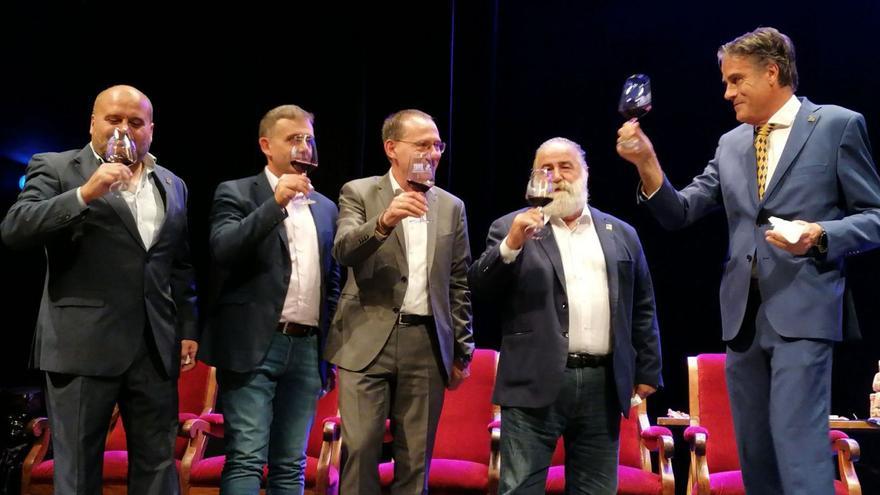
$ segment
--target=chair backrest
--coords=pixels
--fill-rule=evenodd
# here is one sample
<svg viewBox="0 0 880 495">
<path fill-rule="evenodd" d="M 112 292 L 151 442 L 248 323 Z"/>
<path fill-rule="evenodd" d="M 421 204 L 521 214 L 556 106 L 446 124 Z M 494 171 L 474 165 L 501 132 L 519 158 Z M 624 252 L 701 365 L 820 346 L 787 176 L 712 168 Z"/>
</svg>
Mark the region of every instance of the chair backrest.
<svg viewBox="0 0 880 495">
<path fill-rule="evenodd" d="M 621 416 L 620 423 L 619 464 L 640 469 L 650 467 L 650 452 L 645 448 L 641 438 L 641 429 L 649 427 L 646 405 L 647 401 L 643 401 L 640 405 L 631 408 L 628 418 Z M 558 441 L 552 458 L 551 465 L 564 465 L 565 461 L 564 442 L 562 437 Z"/>
<path fill-rule="evenodd" d="M 487 426 L 492 422 L 494 413 L 492 397 L 496 373 L 497 352 L 490 349 L 476 349 L 470 367 L 470 375 L 457 390 L 445 392 L 444 403 L 439 422 L 433 453 L 434 459 L 456 459 L 488 464 L 490 453 L 490 435 Z"/>
<path fill-rule="evenodd" d="M 702 354 L 688 358 L 690 425 L 701 426 L 708 430 L 707 450 L 706 455 L 709 472 L 731 471 L 740 469 L 725 376 L 725 354 Z"/>
<path fill-rule="evenodd" d="M 318 400 L 315 414 L 309 435 L 306 452 L 309 457 L 317 458 L 320 454 L 322 446 L 323 434 L 323 423 L 326 418 L 338 416 L 338 384 L 332 390 Z"/>
<path fill-rule="evenodd" d="M 200 414 L 213 412 L 216 400 L 217 391 L 216 374 L 215 369 L 198 360 L 196 366 L 191 370 L 181 373 L 178 383 L 178 418 L 182 420 L 197 418 Z M 121 451 L 128 450 L 123 422 L 121 416 L 113 421 L 105 445 L 105 451 Z M 177 437 L 175 445 L 175 459 L 181 459 L 187 446 L 187 438 Z"/>
</svg>

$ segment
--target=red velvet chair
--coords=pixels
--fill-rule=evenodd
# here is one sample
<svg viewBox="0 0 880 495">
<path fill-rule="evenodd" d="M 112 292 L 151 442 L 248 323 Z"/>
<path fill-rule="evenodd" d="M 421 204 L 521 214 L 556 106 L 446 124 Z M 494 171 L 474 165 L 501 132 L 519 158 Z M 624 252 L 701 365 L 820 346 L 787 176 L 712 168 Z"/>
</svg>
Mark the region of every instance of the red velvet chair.
<svg viewBox="0 0 880 495">
<path fill-rule="evenodd" d="M 212 411 L 216 397 L 216 385 L 213 368 L 198 362 L 195 368 L 182 374 L 178 383 L 179 405 L 179 431 L 174 454 L 179 472 L 182 472 L 182 465 L 201 455 L 204 448 L 204 431 L 209 425 L 198 416 Z M 31 421 L 30 427 L 36 438 L 35 442 L 25 460 L 22 469 L 22 495 L 46 495 L 54 493 L 53 485 L 54 461 L 44 459 L 51 441 L 48 421 L 45 417 Z M 127 494 L 128 455 L 127 451 L 124 427 L 116 408 L 112 417 L 105 446 L 103 469 L 103 495 Z M 181 475 L 181 488 L 185 488 L 185 480 Z"/>
<path fill-rule="evenodd" d="M 674 451 L 672 435 L 667 428 L 649 425 L 645 400 L 640 405 L 632 408 L 628 419 L 621 417 L 620 432 L 620 444 L 618 474 L 618 494 L 635 495 L 674 495 L 675 490 L 674 478 L 671 461 Z M 560 438 L 552 459 L 545 488 L 547 494 L 565 494 L 565 459 L 563 438 Z M 651 452 L 657 452 L 658 464 L 657 472 L 652 468 Z M 496 447 L 495 455 L 498 459 L 496 465 L 500 465 L 500 456 Z M 492 476 L 498 476 L 497 470 Z"/>
<path fill-rule="evenodd" d="M 497 492 L 497 484 L 490 488 L 489 470 L 490 454 L 490 435 L 488 427 L 496 418 L 498 409 L 491 402 L 496 370 L 497 352 L 489 349 L 476 349 L 470 368 L 470 375 L 455 392 L 447 390 L 435 440 L 428 481 L 429 491 L 432 495 L 461 494 L 484 494 Z M 380 464 L 380 482 L 383 492 L 388 492 L 393 479 L 394 461 Z"/>
<path fill-rule="evenodd" d="M 711 495 L 726 495 L 745 494 L 743 486 L 726 384 L 724 354 L 702 354 L 688 359 L 690 425 L 685 432 L 685 440 L 690 443 L 691 457 L 688 485 L 688 494 Z M 859 445 L 840 431 L 832 431 L 830 441 L 833 452 L 837 454 L 839 471 L 844 479 L 835 481 L 835 495 L 861 495 L 861 489 L 852 463 L 859 458 Z"/>
<path fill-rule="evenodd" d="M 338 415 L 337 389 L 335 388 L 318 401 L 316 412 L 309 436 L 306 453 L 307 459 L 305 478 L 305 494 L 335 495 L 338 493 L 338 462 L 340 429 L 336 421 L 324 421 L 325 418 L 332 418 Z M 225 462 L 225 454 L 197 460 L 191 464 L 186 471 L 189 482 L 189 492 L 182 492 L 182 495 L 217 495 L 219 491 L 222 469 Z M 211 439 L 218 440 L 223 438 L 224 434 L 222 414 L 212 414 L 201 417 L 211 425 L 207 434 Z M 263 483 L 265 483 L 268 468 L 264 466 Z"/>
</svg>

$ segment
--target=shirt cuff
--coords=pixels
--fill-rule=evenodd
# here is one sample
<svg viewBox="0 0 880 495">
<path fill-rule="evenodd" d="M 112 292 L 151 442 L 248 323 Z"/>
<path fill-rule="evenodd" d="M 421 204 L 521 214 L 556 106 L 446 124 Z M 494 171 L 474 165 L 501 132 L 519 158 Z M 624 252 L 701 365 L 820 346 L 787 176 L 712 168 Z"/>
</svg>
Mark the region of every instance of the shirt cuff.
<svg viewBox="0 0 880 495">
<path fill-rule="evenodd" d="M 507 235 L 501 242 L 499 247 L 500 253 L 503 263 L 508 264 L 514 262 L 522 250 L 522 248 L 515 250 L 509 248 L 506 242 L 507 240 Z"/>
<path fill-rule="evenodd" d="M 76 197 L 79 204 L 82 208 L 88 207 L 84 200 L 82 196 L 81 190 L 81 186 L 76 189 Z"/>
<path fill-rule="evenodd" d="M 640 183 L 638 192 L 640 197 L 643 201 L 645 201 L 649 200 L 654 197 L 657 193 L 662 187 L 662 184 L 655 190 L 649 194 L 644 193 L 644 184 Z"/>
</svg>

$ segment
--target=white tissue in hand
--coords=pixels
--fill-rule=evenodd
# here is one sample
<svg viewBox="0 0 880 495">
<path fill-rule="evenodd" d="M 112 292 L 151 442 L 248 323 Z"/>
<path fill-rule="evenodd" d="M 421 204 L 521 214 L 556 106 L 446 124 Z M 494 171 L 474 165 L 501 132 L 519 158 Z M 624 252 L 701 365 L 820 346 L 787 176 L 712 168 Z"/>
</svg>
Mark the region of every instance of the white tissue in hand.
<svg viewBox="0 0 880 495">
<path fill-rule="evenodd" d="M 769 220 L 773 226 L 773 230 L 777 232 L 785 238 L 785 240 L 792 244 L 797 243 L 805 229 L 805 225 L 792 222 L 776 217 L 770 217 Z"/>
</svg>

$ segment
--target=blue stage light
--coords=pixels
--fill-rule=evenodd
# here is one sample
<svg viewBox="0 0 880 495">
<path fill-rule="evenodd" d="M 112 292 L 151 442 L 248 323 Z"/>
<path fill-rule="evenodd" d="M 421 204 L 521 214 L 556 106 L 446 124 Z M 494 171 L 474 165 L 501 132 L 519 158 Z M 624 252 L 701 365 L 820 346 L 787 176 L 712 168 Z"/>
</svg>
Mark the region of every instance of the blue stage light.
<svg viewBox="0 0 880 495">
<path fill-rule="evenodd" d="M 22 175 L 19 180 L 18 183 L 19 188 L 21 191 L 24 187 L 26 180 L 26 176 L 24 175 Z"/>
</svg>

